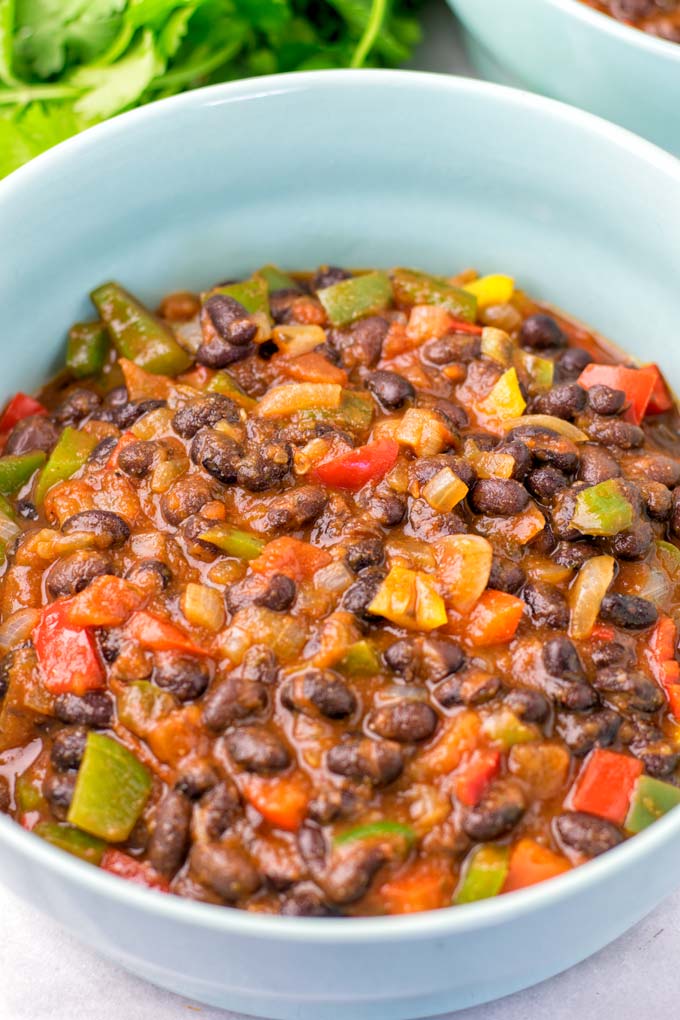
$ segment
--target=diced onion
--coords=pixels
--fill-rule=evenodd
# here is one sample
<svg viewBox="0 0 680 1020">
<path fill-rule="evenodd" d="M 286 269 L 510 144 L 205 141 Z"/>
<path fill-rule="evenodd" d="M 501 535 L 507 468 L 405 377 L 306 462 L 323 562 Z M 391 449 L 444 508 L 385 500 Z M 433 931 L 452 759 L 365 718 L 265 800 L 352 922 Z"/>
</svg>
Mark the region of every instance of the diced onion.
<svg viewBox="0 0 680 1020">
<path fill-rule="evenodd" d="M 217 590 L 206 585 L 190 582 L 186 586 L 181 599 L 181 606 L 182 612 L 188 622 L 196 626 L 203 627 L 214 633 L 218 632 L 225 624 L 225 611 L 222 597 Z"/>
<path fill-rule="evenodd" d="M 309 352 L 325 342 L 326 338 L 324 330 L 319 325 L 277 325 L 272 332 L 272 338 L 279 349 L 291 356 L 298 356 Z"/>
<path fill-rule="evenodd" d="M 535 426 L 552 430 L 577 443 L 587 442 L 589 438 L 586 433 L 569 422 L 551 415 L 534 414 L 525 415 L 504 421 L 503 426 L 506 431 L 523 426 Z"/>
<path fill-rule="evenodd" d="M 16 537 L 20 533 L 20 529 L 17 524 L 4 514 L 0 513 L 0 542 L 3 548 L 10 544 Z"/>
<path fill-rule="evenodd" d="M 291 383 L 277 386 L 268 391 L 258 403 L 254 413 L 261 417 L 284 417 L 300 411 L 330 409 L 339 408 L 342 397 L 342 388 L 339 384 L 323 383 Z"/>
<path fill-rule="evenodd" d="M 314 578 L 314 588 L 332 592 L 341 592 L 346 590 L 354 580 L 354 576 L 346 565 L 341 561 L 336 561 L 322 568 L 315 573 Z"/>
<path fill-rule="evenodd" d="M 400 444 L 410 447 L 417 455 L 422 457 L 433 456 L 441 452 L 449 445 L 453 438 L 449 430 L 441 419 L 432 411 L 420 408 L 410 408 L 406 412 L 399 424 L 395 437 Z"/>
<path fill-rule="evenodd" d="M 592 557 L 583 564 L 570 591 L 570 605 L 571 611 L 569 629 L 570 637 L 577 639 L 584 639 L 589 637 L 597 619 L 602 601 L 613 579 L 615 566 L 615 559 L 608 555 Z"/>
<path fill-rule="evenodd" d="M 440 513 L 448 513 L 468 494 L 468 486 L 448 467 L 444 467 L 426 483 L 421 492 L 422 496 L 434 510 Z"/>
<path fill-rule="evenodd" d="M 14 647 L 28 639 L 38 621 L 40 614 L 38 610 L 31 608 L 19 609 L 0 624 L 0 647 L 3 651 Z"/>
<path fill-rule="evenodd" d="M 504 330 L 489 326 L 483 328 L 481 340 L 481 354 L 495 361 L 506 368 L 510 367 L 512 363 L 514 352 L 514 344 L 511 338 Z"/>
</svg>

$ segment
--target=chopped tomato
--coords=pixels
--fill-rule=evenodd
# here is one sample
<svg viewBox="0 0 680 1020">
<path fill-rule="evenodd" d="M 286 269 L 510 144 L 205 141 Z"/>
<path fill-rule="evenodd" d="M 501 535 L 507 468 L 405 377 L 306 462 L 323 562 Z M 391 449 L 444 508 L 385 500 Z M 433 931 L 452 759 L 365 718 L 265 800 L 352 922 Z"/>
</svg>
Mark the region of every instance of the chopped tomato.
<svg viewBox="0 0 680 1020">
<path fill-rule="evenodd" d="M 309 785 L 305 775 L 299 772 L 290 776 L 274 777 L 249 776 L 243 779 L 241 788 L 244 797 L 272 826 L 288 831 L 298 831 L 305 817 L 310 798 Z"/>
<path fill-rule="evenodd" d="M 646 411 L 647 414 L 657 414 L 665 412 L 671 409 L 674 403 L 673 398 L 662 374 L 656 364 L 650 364 L 643 367 L 640 371 L 648 374 L 653 380 L 653 387 Z"/>
<path fill-rule="evenodd" d="M 442 307 L 433 305 L 415 305 L 411 310 L 406 330 L 407 337 L 420 343 L 433 338 L 440 338 L 446 334 L 456 332 L 474 335 L 481 335 L 482 327 L 454 317 Z"/>
<path fill-rule="evenodd" d="M 652 659 L 657 663 L 674 659 L 677 636 L 677 629 L 673 620 L 667 616 L 660 616 L 649 638 L 649 649 Z"/>
<path fill-rule="evenodd" d="M 84 590 L 69 600 L 65 614 L 66 623 L 73 627 L 116 627 L 122 625 L 135 610 L 139 609 L 145 599 L 144 594 L 130 582 L 111 575 L 104 575 L 94 579 Z"/>
<path fill-rule="evenodd" d="M 472 751 L 476 746 L 481 725 L 479 717 L 475 712 L 465 710 L 445 721 L 437 741 L 420 754 L 420 759 L 413 763 L 418 775 L 431 776 L 448 774 L 457 768 L 466 752 Z"/>
<path fill-rule="evenodd" d="M 276 362 L 284 375 L 297 381 L 315 383 L 336 383 L 342 386 L 347 385 L 347 373 L 342 369 L 332 364 L 321 354 L 312 351 L 295 357 L 285 357 L 277 358 Z"/>
<path fill-rule="evenodd" d="M 137 884 L 165 892 L 169 892 L 169 882 L 153 868 L 151 864 L 145 861 L 140 861 L 116 849 L 110 848 L 105 851 L 100 865 L 103 870 Z"/>
<path fill-rule="evenodd" d="M 664 688 L 667 696 L 670 712 L 677 721 L 680 721 L 680 675 L 675 683 L 670 683 Z"/>
<path fill-rule="evenodd" d="M 482 594 L 469 617 L 463 635 L 476 647 L 485 647 L 509 642 L 514 636 L 523 614 L 525 603 L 520 599 L 504 592 L 488 589 Z"/>
<path fill-rule="evenodd" d="M 450 905 L 455 885 L 455 876 L 449 863 L 442 860 L 420 860 L 407 866 L 393 878 L 381 885 L 378 891 L 379 897 L 388 914 L 406 914 L 436 909 Z"/>
<path fill-rule="evenodd" d="M 19 392 L 10 400 L 0 418 L 0 433 L 10 432 L 19 421 L 29 416 L 46 414 L 47 410 L 40 402 L 25 394 Z"/>
<path fill-rule="evenodd" d="M 473 753 L 469 761 L 456 775 L 455 784 L 456 795 L 461 802 L 472 807 L 478 803 L 490 782 L 498 773 L 500 769 L 501 756 L 499 751 L 490 749 L 479 749 Z"/>
<path fill-rule="evenodd" d="M 203 656 L 211 654 L 196 644 L 178 627 L 166 620 L 147 611 L 142 610 L 135 613 L 130 620 L 127 626 L 127 631 L 130 637 L 146 647 L 155 651 L 178 651 L 193 655 Z"/>
<path fill-rule="evenodd" d="M 281 573 L 298 582 L 309 580 L 317 571 L 332 561 L 328 552 L 301 540 L 285 536 L 273 540 L 266 545 L 258 557 L 250 561 L 250 567 L 255 573 L 268 574 Z"/>
<path fill-rule="evenodd" d="M 75 629 L 67 624 L 69 601 L 61 601 L 48 606 L 43 609 L 32 636 L 44 687 L 53 695 L 69 693 L 81 696 L 88 691 L 102 688 L 105 684 L 103 671 L 97 654 L 94 637 L 88 629 Z"/>
<path fill-rule="evenodd" d="M 622 824 L 627 814 L 634 785 L 643 770 L 643 764 L 637 759 L 630 756 L 602 749 L 596 749 L 590 753 L 579 774 L 569 799 L 571 808 L 576 811 L 583 811 L 604 818 L 617 824 Z"/>
<path fill-rule="evenodd" d="M 527 887 L 558 875 L 570 870 L 570 864 L 564 857 L 528 838 L 522 838 L 511 850 L 508 873 L 502 891 L 507 892 Z"/>
<path fill-rule="evenodd" d="M 595 640 L 606 642 L 610 642 L 614 640 L 616 633 L 615 628 L 610 625 L 599 622 L 596 623 L 591 632 L 591 637 Z"/>
<path fill-rule="evenodd" d="M 605 385 L 611 388 L 623 391 L 630 406 L 628 413 L 629 419 L 636 424 L 640 423 L 646 412 L 656 383 L 654 376 L 643 370 L 631 368 L 621 365 L 606 365 L 591 363 L 586 366 L 576 382 L 584 388 L 588 389 L 596 385 Z"/>
<path fill-rule="evenodd" d="M 175 767 L 182 758 L 195 749 L 202 732 L 200 706 L 193 704 L 172 711 L 167 715 L 159 719 L 145 738 L 154 755 L 159 761 Z"/>
<path fill-rule="evenodd" d="M 400 448 L 396 441 L 389 439 L 382 439 L 349 451 L 331 460 L 318 465 L 313 475 L 324 484 L 357 492 L 368 482 L 382 478 L 396 463 Z"/>
</svg>

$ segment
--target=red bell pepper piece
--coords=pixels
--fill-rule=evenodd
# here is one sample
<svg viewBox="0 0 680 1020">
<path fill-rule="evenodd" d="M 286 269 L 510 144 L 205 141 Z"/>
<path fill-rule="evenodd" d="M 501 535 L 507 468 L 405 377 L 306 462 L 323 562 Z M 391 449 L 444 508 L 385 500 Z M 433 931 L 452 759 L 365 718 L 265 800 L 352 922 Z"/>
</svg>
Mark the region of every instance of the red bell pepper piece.
<svg viewBox="0 0 680 1020">
<path fill-rule="evenodd" d="M 105 851 L 100 866 L 103 870 L 137 884 L 164 892 L 169 892 L 169 882 L 152 867 L 148 862 L 140 861 L 116 849 L 110 848 Z"/>
<path fill-rule="evenodd" d="M 492 589 L 486 589 L 480 597 L 467 620 L 463 636 L 474 645 L 480 647 L 485 647 L 509 642 L 513 638 L 523 614 L 525 603 L 520 599 L 512 595 Z"/>
<path fill-rule="evenodd" d="M 677 636 L 677 629 L 673 620 L 667 616 L 661 616 L 658 620 L 650 637 L 646 655 L 649 666 L 655 680 L 664 690 L 667 696 L 671 712 L 676 719 L 680 719 L 680 665 L 675 658 L 675 651 Z"/>
<path fill-rule="evenodd" d="M 501 756 L 499 750 L 481 749 L 474 752 L 466 766 L 456 775 L 455 786 L 457 798 L 463 803 L 472 807 L 478 803 L 489 783 L 499 773 Z"/>
<path fill-rule="evenodd" d="M 102 688 L 105 682 L 102 668 L 96 650 L 94 638 L 90 630 L 70 627 L 67 622 L 69 601 L 60 601 L 44 608 L 32 635 L 34 645 L 45 688 L 54 695 L 68 693 L 83 695 L 88 691 Z"/>
<path fill-rule="evenodd" d="M 258 557 L 250 561 L 249 567 L 253 572 L 266 575 L 281 573 L 298 582 L 310 580 L 317 571 L 330 563 L 332 558 L 328 552 L 309 543 L 289 536 L 282 536 L 267 543 Z"/>
<path fill-rule="evenodd" d="M 647 407 L 646 414 L 658 414 L 670 410 L 673 406 L 674 401 L 669 389 L 661 372 L 656 364 L 648 364 L 639 370 L 650 375 L 654 383 L 652 391 Z"/>
<path fill-rule="evenodd" d="M 547 848 L 528 838 L 523 838 L 518 841 L 511 850 L 508 873 L 502 890 L 504 893 L 523 888 L 541 882 L 570 870 L 570 864 L 566 859 Z"/>
<path fill-rule="evenodd" d="M 318 466 L 314 473 L 315 477 L 324 484 L 334 487 L 357 491 L 370 481 L 382 478 L 395 464 L 399 453 L 399 444 L 393 440 L 386 439 L 376 441 L 352 450 Z"/>
<path fill-rule="evenodd" d="M 634 424 L 639 424 L 646 412 L 655 386 L 655 379 L 649 372 L 620 365 L 606 365 L 591 363 L 585 367 L 577 381 L 583 388 L 588 389 L 596 385 L 605 385 L 613 389 L 623 390 L 630 405 L 627 415 Z"/>
<path fill-rule="evenodd" d="M 46 414 L 47 410 L 42 404 L 33 398 L 23 393 L 19 392 L 10 400 L 0 418 L 0 433 L 10 432 L 19 421 L 29 416 Z"/>
<path fill-rule="evenodd" d="M 170 622 L 147 611 L 143 610 L 135 613 L 128 622 L 126 630 L 130 637 L 149 649 L 156 651 L 177 651 L 199 656 L 207 656 L 211 653 L 197 645 L 179 628 Z"/>
<path fill-rule="evenodd" d="M 66 621 L 73 628 L 89 627 L 116 627 L 122 625 L 135 610 L 139 609 L 145 600 L 145 595 L 131 583 L 123 579 L 110 575 L 104 575 L 94 579 L 88 587 L 69 600 L 65 613 Z"/>
<path fill-rule="evenodd" d="M 590 753 L 579 774 L 569 799 L 570 809 L 586 812 L 606 819 L 617 824 L 622 824 L 626 816 L 635 783 L 643 770 L 643 764 L 636 758 L 602 749 L 596 749 Z"/>
<path fill-rule="evenodd" d="M 680 722 L 680 682 L 675 682 L 673 683 L 669 683 L 665 690 L 668 700 L 669 708 L 671 713 L 676 720 Z"/>
</svg>

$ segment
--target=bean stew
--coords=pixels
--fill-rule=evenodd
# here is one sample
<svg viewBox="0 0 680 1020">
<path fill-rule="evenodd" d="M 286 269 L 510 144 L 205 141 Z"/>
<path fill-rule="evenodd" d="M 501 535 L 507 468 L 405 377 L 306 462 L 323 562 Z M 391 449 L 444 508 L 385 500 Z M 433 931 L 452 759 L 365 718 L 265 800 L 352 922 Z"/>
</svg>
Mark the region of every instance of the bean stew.
<svg viewBox="0 0 680 1020">
<path fill-rule="evenodd" d="M 399 914 L 467 903 L 541 882 L 613 848 L 680 803 L 680 684 L 676 620 L 680 599 L 680 423 L 672 396 L 657 365 L 638 366 L 565 316 L 532 301 L 507 275 L 436 277 L 410 269 L 353 272 L 331 266 L 291 275 L 269 264 L 247 279 L 219 283 L 203 294 L 172 293 L 154 314 L 115 282 L 91 294 L 98 317 L 69 331 L 65 371 L 35 398 L 18 393 L 0 416 L 0 654 L 0 809 L 44 840 L 116 875 L 164 892 L 260 912 L 318 916 Z"/>
<path fill-rule="evenodd" d="M 668 41 L 680 43 L 680 0 L 582 0 L 580 1 L 597 10 L 610 15 L 618 20 Z"/>
</svg>

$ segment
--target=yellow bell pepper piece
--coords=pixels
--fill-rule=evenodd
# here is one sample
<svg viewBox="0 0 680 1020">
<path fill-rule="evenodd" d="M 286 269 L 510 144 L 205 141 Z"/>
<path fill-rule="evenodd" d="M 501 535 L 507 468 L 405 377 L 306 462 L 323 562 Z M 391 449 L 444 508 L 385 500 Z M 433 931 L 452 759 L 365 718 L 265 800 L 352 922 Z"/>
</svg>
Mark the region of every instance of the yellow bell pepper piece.
<svg viewBox="0 0 680 1020">
<path fill-rule="evenodd" d="M 374 598 L 368 607 L 369 612 L 384 617 L 399 626 L 414 630 L 431 630 L 444 625 L 447 621 L 446 608 L 433 579 L 425 573 L 394 565 L 382 583 Z"/>
<path fill-rule="evenodd" d="M 495 305 L 507 303 L 512 298 L 514 291 L 514 278 L 501 274 L 491 274 L 479 278 L 465 285 L 463 289 L 477 298 L 477 306 L 479 310 Z"/>
<path fill-rule="evenodd" d="M 521 391 L 516 370 L 514 366 L 503 373 L 485 399 L 478 404 L 479 410 L 485 415 L 494 419 L 503 421 L 520 417 L 526 408 L 526 402 Z"/>
</svg>

